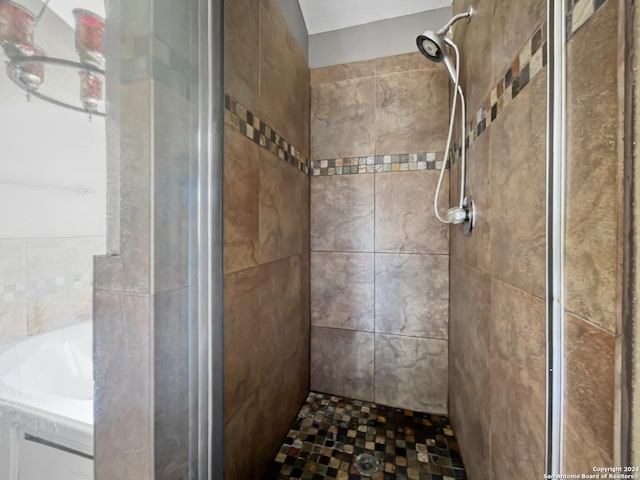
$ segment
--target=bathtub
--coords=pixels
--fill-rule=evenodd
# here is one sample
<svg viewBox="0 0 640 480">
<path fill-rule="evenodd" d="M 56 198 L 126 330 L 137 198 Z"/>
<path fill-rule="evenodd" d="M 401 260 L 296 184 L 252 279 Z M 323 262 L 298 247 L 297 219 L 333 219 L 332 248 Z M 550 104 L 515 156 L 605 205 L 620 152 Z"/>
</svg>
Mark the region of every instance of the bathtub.
<svg viewBox="0 0 640 480">
<path fill-rule="evenodd" d="M 22 341 L 0 348 L 0 480 L 72 480 L 93 478 L 93 390 L 92 325 L 90 321 L 31 337 Z"/>
</svg>

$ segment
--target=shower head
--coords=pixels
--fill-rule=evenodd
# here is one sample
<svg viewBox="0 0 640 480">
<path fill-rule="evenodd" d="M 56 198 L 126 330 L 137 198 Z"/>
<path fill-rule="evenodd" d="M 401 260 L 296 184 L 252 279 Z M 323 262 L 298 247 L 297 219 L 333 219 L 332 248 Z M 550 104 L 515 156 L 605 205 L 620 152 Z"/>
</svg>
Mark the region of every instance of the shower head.
<svg viewBox="0 0 640 480">
<path fill-rule="evenodd" d="M 437 33 L 430 30 L 428 30 L 417 37 L 416 41 L 419 51 L 428 59 L 437 62 L 442 62 L 447 56 L 444 46 L 445 43 L 451 44 L 451 42 L 446 36 L 452 25 L 458 21 L 464 18 L 470 19 L 475 12 L 472 6 L 465 12 L 455 16 L 441 29 Z"/>
<path fill-rule="evenodd" d="M 426 31 L 417 37 L 416 41 L 419 51 L 428 59 L 435 62 L 443 62 L 452 81 L 455 85 L 457 77 L 457 72 L 445 47 L 445 45 L 449 45 L 455 48 L 453 41 L 448 38 L 442 31 L 435 33 L 432 31 Z"/>
<path fill-rule="evenodd" d="M 428 30 L 417 37 L 416 41 L 419 51 L 428 59 L 435 62 L 442 62 L 445 56 L 445 51 L 443 43 L 443 36 Z"/>
<path fill-rule="evenodd" d="M 464 18 L 470 19 L 475 12 L 471 6 L 466 12 L 456 15 L 441 29 L 437 32 L 427 30 L 416 38 L 416 43 L 419 50 L 427 59 L 436 62 L 444 62 L 444 63 L 453 83 L 457 83 L 457 72 L 445 47 L 446 44 L 457 50 L 452 40 L 446 36 L 453 24 Z"/>
</svg>

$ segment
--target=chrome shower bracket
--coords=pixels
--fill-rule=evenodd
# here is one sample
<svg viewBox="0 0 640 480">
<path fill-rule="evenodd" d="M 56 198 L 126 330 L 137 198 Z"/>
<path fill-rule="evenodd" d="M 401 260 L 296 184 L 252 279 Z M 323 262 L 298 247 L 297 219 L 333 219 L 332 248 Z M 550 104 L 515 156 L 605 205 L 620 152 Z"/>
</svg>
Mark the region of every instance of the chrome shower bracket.
<svg viewBox="0 0 640 480">
<path fill-rule="evenodd" d="M 466 237 L 471 236 L 476 220 L 476 215 L 475 204 L 470 196 L 466 196 L 463 201 L 462 207 L 466 215 L 463 224 L 463 231 Z"/>
</svg>

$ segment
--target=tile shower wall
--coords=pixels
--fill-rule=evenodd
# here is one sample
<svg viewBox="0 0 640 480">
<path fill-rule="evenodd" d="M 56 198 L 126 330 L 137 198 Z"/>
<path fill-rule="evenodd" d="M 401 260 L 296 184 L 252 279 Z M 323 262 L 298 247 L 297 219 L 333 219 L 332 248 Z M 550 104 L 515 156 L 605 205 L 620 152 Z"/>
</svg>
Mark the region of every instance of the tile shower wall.
<svg viewBox="0 0 640 480">
<path fill-rule="evenodd" d="M 5 343 L 92 319 L 93 271 L 93 256 L 105 252 L 105 237 L 78 237 L 76 238 L 46 238 L 0 239 L 0 257 L 2 261 L 0 268 L 0 343 Z"/>
<path fill-rule="evenodd" d="M 163 0 L 130 0 L 122 2 L 107 2 L 107 13 L 106 48 L 109 59 L 118 59 L 107 70 L 111 114 L 107 118 L 107 132 L 119 131 L 117 148 L 110 148 L 107 156 L 109 196 L 108 236 L 109 254 L 95 258 L 94 325 L 95 420 L 95 480 L 156 480 L 188 477 L 190 412 L 189 379 L 189 201 L 192 194 L 190 163 L 196 132 L 190 121 L 195 102 L 192 75 L 197 73 L 197 65 L 189 55 L 197 53 L 189 47 L 196 44 L 197 1 L 177 2 Z"/>
<path fill-rule="evenodd" d="M 225 88 L 228 95 L 224 143 L 224 208 L 225 430 L 225 476 L 228 480 L 262 478 L 270 461 L 276 454 L 309 390 L 309 199 L 310 177 L 304 171 L 309 154 L 309 67 L 274 0 L 227 0 L 225 4 Z"/>
<path fill-rule="evenodd" d="M 485 130 L 480 128 L 467 149 L 468 193 L 474 197 L 480 215 L 472 237 L 466 239 L 458 228 L 451 231 L 450 414 L 470 478 L 542 478 L 544 463 L 545 395 L 545 163 L 546 63 L 542 57 L 542 70 L 528 78 L 527 85 L 505 103 L 502 112 Z M 616 50 L 617 0 L 597 2 L 583 1 L 570 3 L 568 54 L 567 276 L 566 365 L 564 473 L 590 473 L 594 464 L 613 464 L 614 350 L 619 301 L 614 292 L 619 291 L 621 184 L 618 144 L 619 127 L 617 85 L 619 58 Z M 496 100 L 492 91 L 497 83 L 499 92 L 505 92 L 522 55 L 544 41 L 545 1 L 513 2 L 494 0 L 483 6 L 469 24 L 455 27 L 455 40 L 462 49 L 462 85 L 469 94 L 469 112 L 473 113 Z M 452 170 L 452 198 L 457 198 L 458 164 Z M 472 2 L 454 1 L 454 12 L 465 11 Z M 588 47 L 596 36 L 599 41 L 597 54 Z"/>
<path fill-rule="evenodd" d="M 454 1 L 454 13 L 464 12 L 472 3 L 478 12 L 469 23 L 455 25 L 454 39 L 461 50 L 462 85 L 468 96 L 468 115 L 473 121 L 475 112 L 484 105 L 502 104 L 502 111 L 470 145 L 467 151 L 467 192 L 477 202 L 478 218 L 473 235 L 467 239 L 460 228 L 451 229 L 450 305 L 449 402 L 451 422 L 457 434 L 469 478 L 504 480 L 516 478 L 525 480 L 542 478 L 544 473 L 545 415 L 545 198 L 546 73 L 541 25 L 546 17 L 545 0 L 525 1 L 491 0 L 480 5 L 471 0 Z M 513 91 L 513 66 L 519 66 L 521 54 L 540 66 L 522 90 Z M 451 170 L 451 200 L 458 199 L 459 161 Z M 492 98 L 492 91 L 502 99 Z"/>
<path fill-rule="evenodd" d="M 623 36 L 613 34 L 623 31 L 626 1 L 608 0 L 604 2 L 576 2 L 571 15 L 572 24 L 580 27 L 567 42 L 567 104 L 566 265 L 565 376 L 564 460 L 566 472 L 588 473 L 595 464 L 622 464 L 616 459 L 617 427 L 620 421 L 616 413 L 618 398 L 616 392 L 620 371 L 617 365 L 619 339 L 621 334 L 623 209 L 623 124 L 622 116 L 624 97 L 621 78 L 624 70 L 624 53 Z"/>
<path fill-rule="evenodd" d="M 315 69 L 311 73 L 311 156 L 313 171 L 311 186 L 311 385 L 314 390 L 421 411 L 444 414 L 447 408 L 448 279 L 449 259 L 448 228 L 435 220 L 431 210 L 438 174 L 435 160 L 442 161 L 442 151 L 446 142 L 448 111 L 448 80 L 444 69 L 423 59 L 418 53 Z M 417 154 L 421 152 L 434 154 L 430 171 Z M 356 165 L 343 163 L 344 159 L 356 159 Z M 349 170 L 340 170 L 343 165 L 350 165 Z"/>
</svg>

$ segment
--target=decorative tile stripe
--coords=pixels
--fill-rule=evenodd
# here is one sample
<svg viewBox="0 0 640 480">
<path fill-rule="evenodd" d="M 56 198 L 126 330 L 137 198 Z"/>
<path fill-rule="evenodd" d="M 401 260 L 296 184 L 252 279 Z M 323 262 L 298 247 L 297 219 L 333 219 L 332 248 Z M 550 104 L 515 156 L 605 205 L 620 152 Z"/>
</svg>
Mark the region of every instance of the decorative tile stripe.
<svg viewBox="0 0 640 480">
<path fill-rule="evenodd" d="M 604 4 L 606 0 L 567 0 L 566 29 L 567 39 L 568 41 L 582 25 Z"/>
<path fill-rule="evenodd" d="M 93 284 L 93 278 L 92 274 L 76 274 L 71 276 L 62 276 L 44 279 L 35 280 L 24 283 L 20 283 L 0 286 L 0 301 L 5 302 L 20 301 L 29 298 L 39 297 L 58 292 L 64 289 L 78 289 L 91 287 Z"/>
<path fill-rule="evenodd" d="M 368 156 L 363 157 L 332 159 L 328 160 L 316 160 L 312 161 L 312 176 L 320 176 L 347 175 L 351 174 L 374 173 L 409 171 L 440 169 L 442 165 L 444 156 L 443 152 L 416 153 Z"/>
<path fill-rule="evenodd" d="M 310 392 L 283 444 L 271 464 L 265 480 L 361 480 L 372 479 L 383 480 L 412 479 L 463 480 L 467 478 L 457 442 L 447 416 L 423 413 L 325 394 Z M 374 457 L 378 464 L 378 472 L 364 475 L 357 467 L 358 458 L 363 454 Z"/>
<path fill-rule="evenodd" d="M 469 148 L 486 129 L 492 123 L 501 115 L 506 108 L 531 81 L 547 64 L 547 21 L 545 18 L 522 48 L 498 83 L 491 91 L 489 95 L 466 126 L 466 148 Z M 567 40 L 604 4 L 606 0 L 569 0 L 567 6 L 566 22 Z M 461 153 L 461 145 L 455 143 L 454 150 L 458 158 Z"/>
<path fill-rule="evenodd" d="M 534 33 L 527 41 L 497 84 L 492 90 L 466 127 L 466 148 L 469 148 L 486 129 L 492 123 L 498 118 L 518 95 L 547 64 L 547 23 L 546 18 L 536 29 Z M 459 156 L 461 152 L 461 146 L 456 143 L 454 150 Z"/>
<path fill-rule="evenodd" d="M 283 160 L 293 165 L 306 174 L 310 174 L 309 160 L 303 154 L 284 138 L 236 100 L 228 95 L 225 95 L 225 123 Z"/>
</svg>

